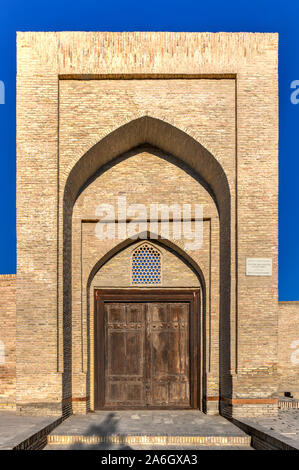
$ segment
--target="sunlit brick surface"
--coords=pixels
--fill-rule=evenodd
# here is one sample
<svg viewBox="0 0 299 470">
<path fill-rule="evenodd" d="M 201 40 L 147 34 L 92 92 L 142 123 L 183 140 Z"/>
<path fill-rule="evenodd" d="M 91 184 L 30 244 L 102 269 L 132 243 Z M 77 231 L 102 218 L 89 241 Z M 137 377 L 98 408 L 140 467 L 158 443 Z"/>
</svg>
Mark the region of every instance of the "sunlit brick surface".
<svg viewBox="0 0 299 470">
<path fill-rule="evenodd" d="M 201 275 L 202 312 L 201 344 L 202 402 L 208 412 L 217 412 L 220 402 L 221 410 L 226 415 L 250 416 L 277 413 L 276 394 L 281 387 L 297 387 L 298 365 L 293 369 L 286 364 L 288 354 L 279 338 L 281 321 L 277 298 L 278 115 L 277 60 L 278 35 L 257 33 L 168 33 L 26 32 L 17 34 L 17 245 L 16 399 L 18 411 L 25 414 L 85 413 L 94 402 L 93 373 L 94 369 L 93 288 L 101 287 L 131 288 L 130 257 L 133 246 L 125 240 L 98 240 L 95 235 L 97 203 L 114 203 L 117 197 L 126 195 L 129 203 L 201 203 L 204 207 L 203 246 L 197 250 L 187 250 L 184 239 L 175 240 L 171 237 L 156 248 L 171 254 L 162 259 L 161 288 L 192 287 Z M 273 259 L 273 275 L 269 277 L 249 277 L 245 275 L 246 257 L 264 257 Z M 0 401 L 15 400 L 13 379 Z M 164 259 L 170 268 L 165 275 Z M 288 330 L 281 325 L 284 339 Z"/>
</svg>

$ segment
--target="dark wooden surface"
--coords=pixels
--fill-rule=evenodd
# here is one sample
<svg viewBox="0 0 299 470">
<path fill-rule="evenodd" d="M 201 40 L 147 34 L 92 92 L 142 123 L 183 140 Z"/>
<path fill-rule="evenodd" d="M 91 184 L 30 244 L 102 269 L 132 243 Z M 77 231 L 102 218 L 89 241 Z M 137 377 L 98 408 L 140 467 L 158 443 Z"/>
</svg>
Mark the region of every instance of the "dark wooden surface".
<svg viewBox="0 0 299 470">
<path fill-rule="evenodd" d="M 115 409 L 198 408 L 198 374 L 197 345 L 198 331 L 193 331 L 190 339 L 190 325 L 198 330 L 198 313 L 194 308 L 198 309 L 198 302 L 193 302 L 198 292 L 175 291 L 103 291 L 95 290 L 96 312 L 96 329 L 97 335 L 95 343 L 96 371 L 96 409 Z M 192 350 L 196 347 L 196 353 Z"/>
</svg>

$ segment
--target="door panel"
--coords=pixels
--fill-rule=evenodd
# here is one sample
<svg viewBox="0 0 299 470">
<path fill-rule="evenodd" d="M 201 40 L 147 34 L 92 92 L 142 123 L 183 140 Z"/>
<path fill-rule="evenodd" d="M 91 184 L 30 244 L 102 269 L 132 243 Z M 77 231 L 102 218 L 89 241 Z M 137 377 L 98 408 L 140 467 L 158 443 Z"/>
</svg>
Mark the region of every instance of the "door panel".
<svg viewBox="0 0 299 470">
<path fill-rule="evenodd" d="M 111 407 L 130 408 L 134 407 L 149 408 L 161 407 L 166 408 L 183 408 L 190 407 L 189 326 L 189 302 L 183 302 L 107 302 L 104 307 L 105 353 L 104 366 L 105 376 L 104 399 L 104 407 Z"/>
<path fill-rule="evenodd" d="M 105 392 L 104 396 L 105 402 L 105 406 L 129 406 L 133 404 L 143 406 L 145 405 L 144 380 L 144 346 L 145 306 L 141 304 L 110 303 L 105 305 Z"/>
<path fill-rule="evenodd" d="M 151 351 L 151 374 L 149 378 L 151 382 L 151 388 L 153 391 L 151 405 L 186 407 L 190 405 L 189 378 L 189 303 L 168 303 L 159 304 L 151 303 L 148 304 L 148 317 L 150 333 L 150 342 L 149 347 Z"/>
</svg>

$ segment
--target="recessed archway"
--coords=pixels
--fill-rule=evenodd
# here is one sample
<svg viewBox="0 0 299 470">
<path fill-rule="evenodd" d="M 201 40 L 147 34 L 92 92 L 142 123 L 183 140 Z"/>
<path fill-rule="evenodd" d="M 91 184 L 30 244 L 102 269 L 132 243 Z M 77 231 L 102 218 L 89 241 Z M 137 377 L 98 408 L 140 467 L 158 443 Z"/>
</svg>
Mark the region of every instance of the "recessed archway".
<svg viewBox="0 0 299 470">
<path fill-rule="evenodd" d="M 94 146 L 81 158 L 70 172 L 65 188 L 63 202 L 63 300 L 64 344 L 69 344 L 72 340 L 66 336 L 71 334 L 71 317 L 68 313 L 72 308 L 71 289 L 72 283 L 71 274 L 72 226 L 71 222 L 73 206 L 81 190 L 99 169 L 131 149 L 143 144 L 148 144 L 172 155 L 195 173 L 205 184 L 213 198 L 218 210 L 220 221 L 220 331 L 219 344 L 222 350 L 220 366 L 220 377 L 229 374 L 230 358 L 230 260 L 231 207 L 229 185 L 225 174 L 221 166 L 214 156 L 197 141 L 192 137 L 167 122 L 148 116 L 144 116 L 128 123 L 113 131 Z M 71 364 L 71 348 L 65 348 L 64 359 L 64 383 L 65 389 L 70 390 Z"/>
<path fill-rule="evenodd" d="M 90 402 L 91 409 L 102 409 L 98 401 L 98 394 L 106 379 L 105 371 L 106 367 L 105 363 L 99 368 L 101 361 L 98 352 L 102 348 L 93 346 L 106 343 L 105 334 L 106 328 L 102 318 L 97 328 L 98 317 L 105 317 L 104 298 L 109 303 L 114 296 L 116 306 L 120 302 L 124 305 L 128 302 L 137 302 L 139 306 L 145 305 L 149 306 L 148 302 L 157 302 L 162 308 L 166 306 L 170 310 L 174 305 L 190 306 L 186 309 L 189 311 L 185 326 L 189 330 L 190 348 L 195 348 L 194 354 L 190 354 L 190 364 L 188 368 L 190 375 L 190 394 L 184 403 L 177 404 L 171 403 L 159 405 L 163 407 L 190 407 L 204 409 L 202 397 L 206 394 L 205 372 L 206 328 L 206 283 L 203 272 L 196 262 L 183 250 L 171 241 L 149 232 L 137 234 L 143 239 L 132 240 L 128 239 L 118 244 L 103 257 L 96 262 L 89 275 L 86 289 L 87 321 L 88 326 L 87 330 L 89 347 L 88 362 L 88 378 Z M 112 270 L 107 270 L 99 277 L 104 268 L 120 256 L 123 256 L 122 263 L 128 265 L 133 252 L 145 245 L 149 245 L 154 249 L 158 250 L 163 260 L 163 285 L 154 286 L 130 286 L 126 283 L 122 289 L 101 288 L 100 281 L 112 275 L 113 280 L 118 277 L 118 264 L 112 263 Z M 166 250 L 171 259 L 177 258 L 181 279 L 183 276 L 186 282 L 183 287 L 169 286 L 166 273 L 171 265 L 171 272 L 175 263 L 167 264 L 166 257 Z M 99 401 L 104 401 L 104 390 L 99 393 L 102 397 Z M 186 276 L 187 271 L 193 272 L 192 276 Z M 118 345 L 114 345 L 114 352 Z M 119 324 L 116 329 L 119 333 Z M 158 325 L 154 326 L 156 332 Z M 184 300 L 185 304 L 179 304 Z M 129 331 L 132 331 L 132 324 Z M 142 327 L 142 323 L 138 328 Z"/>
</svg>

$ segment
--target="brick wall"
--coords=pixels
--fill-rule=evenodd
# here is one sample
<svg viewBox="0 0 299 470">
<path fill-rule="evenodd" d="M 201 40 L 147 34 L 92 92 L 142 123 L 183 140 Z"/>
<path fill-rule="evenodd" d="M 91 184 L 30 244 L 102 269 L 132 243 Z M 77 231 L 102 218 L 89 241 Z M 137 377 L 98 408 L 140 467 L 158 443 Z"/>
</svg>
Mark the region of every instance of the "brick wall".
<svg viewBox="0 0 299 470">
<path fill-rule="evenodd" d="M 299 302 L 279 302 L 278 331 L 278 342 L 279 386 L 279 393 L 283 395 L 286 392 L 291 392 L 295 398 L 299 398 Z"/>
<path fill-rule="evenodd" d="M 78 281 L 71 257 L 77 234 L 72 229 L 72 212 L 75 202 L 97 175 L 116 158 L 141 144 L 147 143 L 171 155 L 197 174 L 216 200 L 220 224 L 219 265 L 212 259 L 211 268 L 219 277 L 219 317 L 211 310 L 211 319 L 221 327 L 211 347 L 212 355 L 217 345 L 221 348 L 218 379 L 211 374 L 207 379 L 216 392 L 218 380 L 223 398 L 267 400 L 277 391 L 277 342 L 278 338 L 277 273 L 278 129 L 278 38 L 277 34 L 227 33 L 108 33 L 60 32 L 38 33 L 18 33 L 17 108 L 17 235 L 18 242 L 17 314 L 17 337 L 18 407 L 25 412 L 35 410 L 39 413 L 60 412 L 62 403 L 69 407 L 72 399 L 71 373 L 78 398 L 86 392 L 87 364 L 79 358 L 87 349 L 86 318 L 78 289 L 72 300 L 73 287 Z M 254 278 L 245 276 L 246 257 L 272 257 L 274 276 Z M 81 319 L 81 324 L 72 337 L 72 323 Z"/>
<path fill-rule="evenodd" d="M 16 275 L 0 275 L 0 409 L 15 409 L 16 391 Z"/>
</svg>

